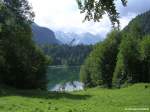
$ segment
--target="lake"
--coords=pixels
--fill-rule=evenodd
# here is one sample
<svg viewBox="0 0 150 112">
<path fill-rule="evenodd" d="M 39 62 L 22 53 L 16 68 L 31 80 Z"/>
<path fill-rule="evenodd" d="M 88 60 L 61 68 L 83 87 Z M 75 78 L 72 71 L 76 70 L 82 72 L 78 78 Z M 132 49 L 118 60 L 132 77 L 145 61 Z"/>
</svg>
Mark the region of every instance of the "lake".
<svg viewBox="0 0 150 112">
<path fill-rule="evenodd" d="M 82 90 L 83 88 L 83 84 L 79 82 L 79 78 L 80 66 L 63 66 L 59 65 L 61 66 L 49 66 L 47 72 L 48 84 L 48 90 L 51 91 L 67 91 Z"/>
</svg>

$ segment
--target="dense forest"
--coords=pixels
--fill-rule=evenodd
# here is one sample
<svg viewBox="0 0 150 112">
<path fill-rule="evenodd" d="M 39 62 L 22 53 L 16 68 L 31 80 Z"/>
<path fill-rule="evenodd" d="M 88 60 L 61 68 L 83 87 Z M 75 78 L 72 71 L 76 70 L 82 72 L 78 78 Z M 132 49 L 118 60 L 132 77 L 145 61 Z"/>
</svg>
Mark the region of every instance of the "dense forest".
<svg viewBox="0 0 150 112">
<path fill-rule="evenodd" d="M 30 5 L 29 5 L 27 0 L 4 0 L 0 2 L 0 83 L 3 84 L 10 85 L 17 88 L 46 88 L 46 71 L 49 64 L 52 59 L 52 65 L 81 65 L 86 57 L 87 58 L 81 68 L 80 73 L 81 81 L 84 82 L 87 87 L 91 87 L 101 85 L 111 88 L 113 86 L 117 86 L 119 87 L 127 83 L 144 82 L 150 82 L 150 35 L 149 37 L 150 29 L 150 23 L 149 19 L 150 15 L 150 11 L 138 16 L 130 22 L 128 26 L 121 31 L 115 30 L 108 34 L 106 39 L 94 46 L 89 46 L 79 45 L 75 46 L 61 45 L 48 45 L 40 46 L 42 50 L 33 42 L 32 26 L 34 18 L 34 14 Z M 98 4 L 89 8 L 89 12 L 86 19 L 93 19 L 97 21 L 101 18 L 104 13 L 104 11 L 108 12 L 111 21 L 114 27 L 115 23 L 119 23 L 118 18 L 118 14 L 114 5 L 112 0 L 111 2 Z M 87 7 L 94 3 L 89 1 L 89 4 L 83 4 L 79 1 L 79 8 L 84 14 L 87 9 Z M 101 13 L 95 12 L 96 16 L 94 18 L 91 10 L 103 5 L 107 8 L 101 7 L 98 11 L 102 11 Z M 126 5 L 126 0 L 122 0 L 123 5 Z M 51 58 L 51 59 L 47 56 L 48 54 Z M 88 56 L 89 52 L 91 54 Z"/>
<path fill-rule="evenodd" d="M 52 61 L 52 63 L 50 64 L 55 65 L 64 65 L 77 66 L 83 64 L 83 63 L 85 59 L 89 54 L 92 50 L 92 47 L 94 46 L 90 45 L 80 45 L 72 46 L 65 44 L 67 45 L 45 45 L 41 46 L 41 47 L 46 55 L 50 56 Z"/>
<path fill-rule="evenodd" d="M 120 87 L 129 83 L 146 82 L 150 82 L 150 29 L 150 24 L 149 26 L 150 20 L 149 21 L 150 15 L 150 11 L 148 11 L 138 16 L 130 22 L 128 26 L 123 29 L 122 31 L 118 31 L 114 30 L 110 33 L 108 34 L 106 39 L 102 42 L 96 45 L 82 66 L 80 72 L 80 78 L 82 82 L 84 82 L 87 87 L 100 86 L 100 85 L 106 87 L 111 88 L 112 86 L 119 87 Z"/>
<path fill-rule="evenodd" d="M 4 1 L 0 1 L 0 84 L 3 84 L 15 87 L 24 89 L 27 88 L 39 88 L 46 89 L 46 75 L 45 75 L 49 61 L 49 60 L 44 54 L 35 44 L 32 40 L 32 36 L 31 25 L 34 18 L 34 14 L 27 0 L 2 0 Z"/>
</svg>

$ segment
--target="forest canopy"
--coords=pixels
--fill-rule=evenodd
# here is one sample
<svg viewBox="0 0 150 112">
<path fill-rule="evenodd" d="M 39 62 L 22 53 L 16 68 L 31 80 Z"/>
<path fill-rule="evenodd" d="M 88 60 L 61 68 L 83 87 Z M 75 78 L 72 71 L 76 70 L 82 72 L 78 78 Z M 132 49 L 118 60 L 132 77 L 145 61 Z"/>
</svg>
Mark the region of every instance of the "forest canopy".
<svg viewBox="0 0 150 112">
<path fill-rule="evenodd" d="M 47 68 L 48 63 L 49 63 L 48 59 L 43 53 L 35 44 L 32 40 L 32 35 L 31 24 L 34 18 L 34 14 L 27 0 L 4 0 L 0 2 L 0 54 L 0 83 L 18 88 L 30 89 L 37 88 L 45 89 L 46 87 L 46 75 L 45 75 Z"/>
<path fill-rule="evenodd" d="M 68 65 L 73 66 L 81 66 L 79 65 L 83 64 L 84 61 L 91 51 L 92 51 L 93 45 L 78 45 L 74 46 L 66 45 L 44 45 L 40 47 L 43 49 L 44 53 L 51 57 L 52 63 L 50 64 L 55 65 L 65 65 L 70 66 Z"/>
<path fill-rule="evenodd" d="M 108 34 L 106 39 L 102 42 L 96 45 L 95 48 L 90 54 L 82 66 L 80 72 L 80 78 L 83 83 L 88 87 L 98 86 L 102 85 L 102 86 L 110 88 L 114 86 L 116 87 L 120 87 L 124 85 L 129 83 L 146 82 L 150 82 L 150 32 L 149 19 L 150 15 L 150 11 L 148 11 L 138 16 L 130 22 L 128 26 L 121 31 L 113 31 L 109 34 Z"/>
</svg>

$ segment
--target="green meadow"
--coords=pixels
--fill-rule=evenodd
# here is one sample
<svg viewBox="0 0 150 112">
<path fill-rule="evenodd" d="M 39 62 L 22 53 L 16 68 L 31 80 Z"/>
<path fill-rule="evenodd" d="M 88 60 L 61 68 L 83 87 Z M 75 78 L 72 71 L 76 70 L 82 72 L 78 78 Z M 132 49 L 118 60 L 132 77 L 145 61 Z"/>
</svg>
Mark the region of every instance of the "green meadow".
<svg viewBox="0 0 150 112">
<path fill-rule="evenodd" d="M 0 112 L 130 112 L 130 110 L 124 110 L 127 108 L 150 108 L 150 84 L 147 84 L 143 83 L 141 84 L 137 84 L 128 86 L 124 88 L 118 89 L 106 89 L 99 87 L 84 90 L 84 91 L 73 92 L 69 93 L 63 93 L 59 92 L 59 93 L 48 92 L 37 90 L 27 90 L 29 91 L 10 89 L 1 89 L 0 92 Z M 149 110 L 144 110 L 147 111 Z"/>
</svg>

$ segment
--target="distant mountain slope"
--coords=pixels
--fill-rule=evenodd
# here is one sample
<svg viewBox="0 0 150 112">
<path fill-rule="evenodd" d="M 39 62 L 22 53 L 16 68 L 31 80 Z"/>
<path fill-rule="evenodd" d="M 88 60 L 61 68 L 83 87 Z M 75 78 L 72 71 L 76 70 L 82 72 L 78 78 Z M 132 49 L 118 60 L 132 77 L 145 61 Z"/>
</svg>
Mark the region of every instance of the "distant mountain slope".
<svg viewBox="0 0 150 112">
<path fill-rule="evenodd" d="M 137 24 L 139 27 L 142 33 L 142 35 L 145 35 L 150 34 L 150 11 L 148 11 L 146 12 L 141 14 L 136 17 L 130 21 L 128 25 L 125 27 L 123 31 L 129 32 L 130 31 L 132 26 Z"/>
<path fill-rule="evenodd" d="M 57 39 L 61 41 L 62 43 L 67 44 L 79 45 L 80 44 L 89 45 L 93 44 L 92 45 L 97 43 L 98 42 L 102 40 L 103 39 L 99 36 L 101 35 L 94 35 L 90 33 L 77 34 L 75 33 L 65 33 L 61 31 L 56 31 L 55 34 Z"/>
<path fill-rule="evenodd" d="M 33 39 L 36 43 L 41 45 L 46 44 L 60 44 L 62 43 L 58 40 L 57 40 L 53 31 L 47 28 L 38 26 L 37 24 L 33 23 L 32 25 Z"/>
</svg>

